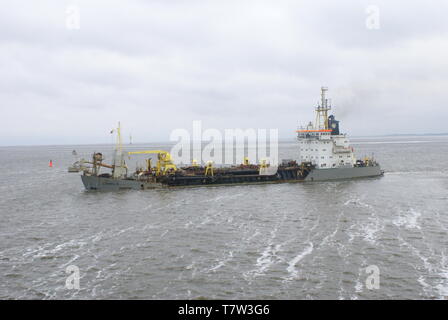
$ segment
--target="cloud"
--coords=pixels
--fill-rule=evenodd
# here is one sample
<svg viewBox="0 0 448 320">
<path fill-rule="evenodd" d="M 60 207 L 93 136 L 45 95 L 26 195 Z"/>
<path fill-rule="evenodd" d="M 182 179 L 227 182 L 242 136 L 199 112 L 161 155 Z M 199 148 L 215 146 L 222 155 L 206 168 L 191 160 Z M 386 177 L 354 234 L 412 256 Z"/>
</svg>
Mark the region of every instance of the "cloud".
<svg viewBox="0 0 448 320">
<path fill-rule="evenodd" d="M 444 121 L 448 114 L 444 107 L 448 70 L 445 58 L 448 54 L 447 23 L 444 16 L 448 5 L 443 1 L 402 3 L 387 1 L 375 1 L 380 13 L 380 30 L 368 30 L 365 25 L 369 1 L 162 1 L 48 1 L 30 2 L 21 0 L 12 2 L 0 12 L 0 97 L 3 122 L 0 131 L 0 145 L 23 144 L 92 143 L 109 142 L 108 132 L 120 119 L 125 130 L 131 131 L 135 142 L 168 140 L 171 129 L 190 128 L 193 120 L 203 120 L 204 128 L 279 128 L 281 138 L 293 138 L 293 132 L 299 123 L 304 124 L 313 119 L 313 109 L 319 99 L 320 85 L 329 86 L 335 114 L 341 120 L 344 131 L 354 135 L 443 131 Z M 77 6 L 80 16 L 80 30 L 70 30 L 66 28 L 68 6 Z"/>
</svg>

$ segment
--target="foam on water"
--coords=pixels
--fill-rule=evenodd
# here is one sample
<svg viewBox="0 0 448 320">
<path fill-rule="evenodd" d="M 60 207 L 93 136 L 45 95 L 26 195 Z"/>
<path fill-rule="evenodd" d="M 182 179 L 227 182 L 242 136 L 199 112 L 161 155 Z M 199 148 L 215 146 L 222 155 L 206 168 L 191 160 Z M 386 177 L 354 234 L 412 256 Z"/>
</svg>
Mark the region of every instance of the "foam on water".
<svg viewBox="0 0 448 320">
<path fill-rule="evenodd" d="M 271 231 L 271 236 L 268 241 L 267 245 L 261 254 L 261 255 L 256 261 L 256 265 L 257 269 L 253 271 L 254 275 L 260 275 L 262 274 L 274 263 L 277 251 L 280 249 L 281 245 L 274 245 L 274 243 L 273 242 L 276 236 L 277 229 L 275 229 Z"/>
<path fill-rule="evenodd" d="M 441 278 L 436 286 L 438 293 L 440 299 L 448 299 L 448 260 L 446 255 L 442 251 L 442 256 L 440 260 L 441 267 L 440 268 L 438 274 Z"/>
<path fill-rule="evenodd" d="M 227 256 L 223 259 L 219 260 L 217 264 L 209 269 L 209 271 L 213 271 L 213 272 L 226 265 L 226 263 L 227 263 L 233 259 L 233 252 L 231 251 L 229 251 Z"/>
<path fill-rule="evenodd" d="M 295 278 L 297 278 L 299 270 L 295 267 L 300 261 L 308 255 L 312 253 L 314 247 L 312 242 L 309 242 L 305 249 L 296 256 L 290 261 L 289 260 L 287 270 L 290 275 L 290 277 L 288 277 L 288 280 Z"/>
<path fill-rule="evenodd" d="M 398 227 L 404 227 L 410 229 L 421 229 L 420 225 L 419 224 L 419 219 L 421 215 L 421 213 L 416 211 L 415 210 L 411 208 L 403 214 L 404 213 L 400 213 L 400 214 L 397 218 L 393 220 L 393 223 Z"/>
</svg>

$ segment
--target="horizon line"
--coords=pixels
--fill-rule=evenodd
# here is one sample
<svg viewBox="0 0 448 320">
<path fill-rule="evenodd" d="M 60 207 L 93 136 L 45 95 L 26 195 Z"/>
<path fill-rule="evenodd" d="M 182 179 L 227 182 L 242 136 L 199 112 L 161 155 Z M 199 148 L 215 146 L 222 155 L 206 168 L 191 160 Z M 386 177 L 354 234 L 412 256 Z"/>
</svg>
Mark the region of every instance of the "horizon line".
<svg viewBox="0 0 448 320">
<path fill-rule="evenodd" d="M 443 133 L 422 133 L 418 134 L 404 133 L 380 134 L 376 135 L 359 135 L 351 136 L 350 139 L 357 138 L 361 138 L 384 137 L 388 137 L 420 136 L 448 136 L 448 132 Z M 60 144 L 26 144 L 4 145 L 0 144 L 0 148 L 15 147 L 28 147 L 51 146 L 76 146 L 99 145 L 115 145 L 115 143 L 111 143 L 76 143 L 70 144 L 66 143 Z M 153 141 L 139 142 L 135 142 L 131 144 L 127 143 L 122 144 L 127 146 L 129 145 L 140 144 L 171 143 L 175 143 L 175 141 L 170 141 L 167 140 L 163 141 Z M 294 141 L 296 138 L 279 138 L 279 141 Z"/>
</svg>

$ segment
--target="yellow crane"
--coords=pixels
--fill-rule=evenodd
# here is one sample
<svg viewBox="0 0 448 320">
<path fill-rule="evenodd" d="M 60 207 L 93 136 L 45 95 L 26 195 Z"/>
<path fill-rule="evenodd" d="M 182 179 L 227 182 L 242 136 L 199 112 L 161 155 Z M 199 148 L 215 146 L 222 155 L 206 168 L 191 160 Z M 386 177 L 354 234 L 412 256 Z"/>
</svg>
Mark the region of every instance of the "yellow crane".
<svg viewBox="0 0 448 320">
<path fill-rule="evenodd" d="M 205 168 L 205 176 L 209 175 L 210 176 L 214 176 L 214 174 L 213 161 L 207 161 Z"/>
<path fill-rule="evenodd" d="M 144 151 L 140 151 L 128 152 L 128 155 L 137 154 L 156 154 L 158 155 L 158 159 L 156 167 L 156 175 L 158 176 L 162 174 L 166 174 L 167 172 L 171 170 L 175 171 L 178 169 L 177 168 L 173 162 L 171 156 L 167 151 L 159 150 L 148 150 Z"/>
</svg>

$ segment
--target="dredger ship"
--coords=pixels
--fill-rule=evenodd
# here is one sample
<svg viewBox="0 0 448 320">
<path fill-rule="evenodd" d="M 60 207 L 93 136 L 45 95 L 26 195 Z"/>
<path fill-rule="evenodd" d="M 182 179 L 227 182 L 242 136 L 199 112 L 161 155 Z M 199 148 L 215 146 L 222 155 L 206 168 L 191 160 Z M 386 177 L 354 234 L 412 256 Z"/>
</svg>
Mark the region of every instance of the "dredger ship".
<svg viewBox="0 0 448 320">
<path fill-rule="evenodd" d="M 157 155 L 156 167 L 151 165 L 151 158 L 146 159 L 146 168 L 139 168 L 129 175 L 121 142 L 120 125 L 117 129 L 117 144 L 115 158 L 112 164 L 105 164 L 102 153 L 94 153 L 90 161 L 80 160 L 70 171 L 82 171 L 81 179 L 86 189 L 95 190 L 146 189 L 165 187 L 245 184 L 254 183 L 270 183 L 293 182 L 320 181 L 369 177 L 375 177 L 383 175 L 380 165 L 372 158 L 356 159 L 346 134 L 340 133 L 339 123 L 333 115 L 327 115 L 331 108 L 326 95 L 327 87 L 321 87 L 321 101 L 315 109 L 316 113 L 316 120 L 297 130 L 298 150 L 298 156 L 296 160 L 283 160 L 278 166 L 270 165 L 266 160 L 262 160 L 260 164 L 250 164 L 249 159 L 245 158 L 242 164 L 223 168 L 214 167 L 212 162 L 207 162 L 204 166 L 193 162 L 190 166 L 177 167 L 169 153 L 163 150 L 154 150 L 127 152 L 128 156 L 138 154 Z M 101 173 L 102 168 L 110 169 L 111 173 Z"/>
</svg>

